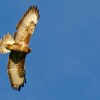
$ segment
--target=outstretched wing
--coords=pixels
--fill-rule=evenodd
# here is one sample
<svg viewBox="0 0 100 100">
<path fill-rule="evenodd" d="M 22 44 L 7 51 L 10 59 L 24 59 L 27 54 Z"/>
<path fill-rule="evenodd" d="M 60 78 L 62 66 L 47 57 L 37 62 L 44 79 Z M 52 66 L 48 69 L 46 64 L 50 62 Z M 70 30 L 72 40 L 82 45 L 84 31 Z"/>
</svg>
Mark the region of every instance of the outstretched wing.
<svg viewBox="0 0 100 100">
<path fill-rule="evenodd" d="M 30 7 L 23 16 L 17 25 L 16 28 L 18 31 L 15 33 L 14 38 L 17 44 L 18 43 L 23 43 L 28 45 L 29 41 L 31 36 L 34 31 L 36 25 L 38 21 L 40 14 L 39 16 L 39 11 L 37 7 L 38 6 L 30 6 Z"/>
<path fill-rule="evenodd" d="M 10 81 L 11 85 L 12 88 L 13 86 L 13 89 L 20 90 L 20 88 L 24 86 L 24 83 L 26 83 L 25 72 L 24 64 L 25 62 L 26 54 L 22 52 L 16 51 L 11 51 L 10 55 L 9 56 L 8 64 L 7 67 L 8 65 L 7 69 Z"/>
<path fill-rule="evenodd" d="M 35 6 L 30 6 L 30 7 L 19 22 L 16 28 L 18 30 L 14 35 L 14 39 L 16 44 L 20 44 L 23 48 L 23 45 L 27 47 L 28 44 L 31 36 L 34 31 L 36 25 L 40 15 L 39 16 L 39 11 L 37 7 Z M 25 74 L 25 70 L 24 66 L 26 55 L 27 53 L 19 51 L 12 50 L 9 56 L 8 65 L 7 70 L 8 68 L 8 73 L 11 85 L 14 89 L 19 90 L 20 90 L 20 88 L 24 86 L 24 84 L 26 81 Z"/>
</svg>

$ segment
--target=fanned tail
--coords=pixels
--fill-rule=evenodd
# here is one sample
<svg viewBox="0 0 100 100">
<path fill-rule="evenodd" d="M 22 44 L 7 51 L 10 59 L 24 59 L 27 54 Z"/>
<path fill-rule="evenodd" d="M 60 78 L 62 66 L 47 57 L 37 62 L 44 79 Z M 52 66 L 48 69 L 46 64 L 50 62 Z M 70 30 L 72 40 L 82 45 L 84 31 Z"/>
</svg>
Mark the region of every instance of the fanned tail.
<svg viewBox="0 0 100 100">
<path fill-rule="evenodd" d="M 8 34 L 4 35 L 4 37 L 1 42 L 1 46 L 5 46 L 4 47 L 7 45 L 11 45 L 15 43 L 14 39 L 13 38 L 9 32 Z"/>
<path fill-rule="evenodd" d="M 5 54 L 5 53 L 9 53 L 11 51 L 6 48 L 8 45 L 11 45 L 15 43 L 14 39 L 13 38 L 9 32 L 8 34 L 4 35 L 3 39 L 0 40 L 0 53 Z"/>
</svg>

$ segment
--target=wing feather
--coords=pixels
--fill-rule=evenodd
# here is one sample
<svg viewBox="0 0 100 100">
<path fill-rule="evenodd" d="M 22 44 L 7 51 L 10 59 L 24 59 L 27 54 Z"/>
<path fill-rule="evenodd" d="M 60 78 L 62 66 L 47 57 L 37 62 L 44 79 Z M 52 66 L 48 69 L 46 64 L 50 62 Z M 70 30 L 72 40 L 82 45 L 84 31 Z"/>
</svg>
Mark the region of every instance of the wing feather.
<svg viewBox="0 0 100 100">
<path fill-rule="evenodd" d="M 23 16 L 17 25 L 16 28 L 18 31 L 15 33 L 14 38 L 17 43 L 20 42 L 20 43 L 23 42 L 28 44 L 29 41 L 31 36 L 34 31 L 36 25 L 38 21 L 40 14 L 39 16 L 39 11 L 37 7 L 38 6 L 30 6 L 30 7 Z M 31 27 L 31 23 L 33 23 L 33 27 Z M 29 38 L 28 40 L 26 39 Z"/>
<path fill-rule="evenodd" d="M 13 89 L 20 90 L 20 88 L 24 86 L 24 83 L 26 83 L 25 73 L 25 69 L 24 66 L 26 54 L 21 52 L 15 51 L 11 51 L 10 56 L 9 54 L 8 67 L 7 68 L 10 81 L 11 85 L 12 88 L 13 86 Z"/>
<path fill-rule="evenodd" d="M 1 53 L 5 53 L 10 52 L 9 58 L 8 61 L 7 70 L 10 82 L 11 83 L 11 87 L 14 89 L 19 90 L 24 86 L 24 83 L 26 83 L 25 72 L 25 67 L 24 67 L 26 55 L 28 54 L 30 49 L 28 45 L 28 44 L 30 40 L 30 38 L 32 34 L 33 33 L 37 23 L 40 16 L 39 13 L 39 8 L 38 10 L 37 6 L 30 6 L 30 7 L 23 16 L 19 22 L 16 27 L 17 31 L 16 33 L 15 31 L 14 38 L 8 33 L 8 34 L 4 36 L 4 38 L 0 40 L 0 51 Z"/>
</svg>

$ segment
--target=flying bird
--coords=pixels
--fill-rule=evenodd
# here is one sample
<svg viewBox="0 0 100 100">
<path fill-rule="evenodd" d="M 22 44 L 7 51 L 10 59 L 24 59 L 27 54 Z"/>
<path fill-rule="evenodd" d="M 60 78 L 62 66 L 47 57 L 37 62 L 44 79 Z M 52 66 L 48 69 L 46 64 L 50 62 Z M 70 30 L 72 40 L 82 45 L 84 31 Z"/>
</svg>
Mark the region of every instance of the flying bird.
<svg viewBox="0 0 100 100">
<path fill-rule="evenodd" d="M 9 33 L 5 35 L 4 35 L 3 39 L 0 40 L 0 53 L 4 54 L 6 53 L 10 53 L 8 60 L 7 69 L 8 74 L 11 85 L 12 88 L 16 90 L 20 91 L 21 87 L 23 87 L 26 82 L 25 71 L 25 59 L 27 54 L 31 52 L 31 48 L 29 46 L 29 42 L 31 37 L 33 33 L 40 16 L 39 11 L 39 10 L 36 5 L 35 7 L 34 5 L 32 6 L 30 6 L 30 7 L 26 12 L 18 23 L 16 27 L 17 31 L 15 32 L 14 36 L 13 36 Z"/>
</svg>

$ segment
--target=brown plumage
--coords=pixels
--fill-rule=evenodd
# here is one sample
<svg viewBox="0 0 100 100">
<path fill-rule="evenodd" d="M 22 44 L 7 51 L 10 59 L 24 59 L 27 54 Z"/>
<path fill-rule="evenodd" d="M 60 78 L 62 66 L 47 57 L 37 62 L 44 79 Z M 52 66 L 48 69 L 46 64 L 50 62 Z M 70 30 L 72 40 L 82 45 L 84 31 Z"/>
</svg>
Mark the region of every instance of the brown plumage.
<svg viewBox="0 0 100 100">
<path fill-rule="evenodd" d="M 23 16 L 19 22 L 16 27 L 17 31 L 16 33 L 15 31 L 14 38 L 12 37 L 10 33 L 6 34 L 3 39 L 0 40 L 0 52 L 4 54 L 5 53 L 11 52 L 10 53 L 8 61 L 7 69 L 9 78 L 10 79 L 11 87 L 16 90 L 20 90 L 24 85 L 25 82 L 26 84 L 25 69 L 25 60 L 26 56 L 30 51 L 31 53 L 31 50 L 28 45 L 32 34 L 33 33 L 39 18 L 40 17 L 38 8 L 36 7 L 38 6 L 30 6 L 30 7 Z"/>
</svg>

